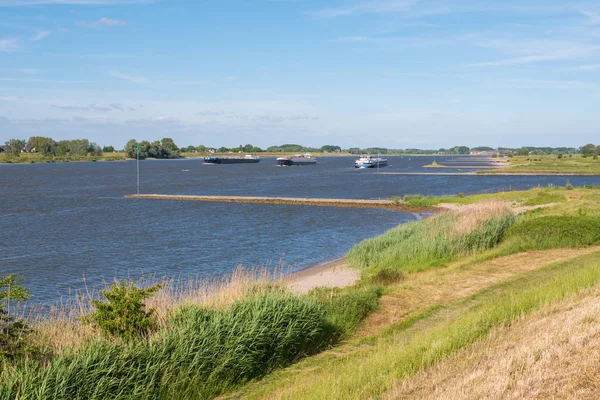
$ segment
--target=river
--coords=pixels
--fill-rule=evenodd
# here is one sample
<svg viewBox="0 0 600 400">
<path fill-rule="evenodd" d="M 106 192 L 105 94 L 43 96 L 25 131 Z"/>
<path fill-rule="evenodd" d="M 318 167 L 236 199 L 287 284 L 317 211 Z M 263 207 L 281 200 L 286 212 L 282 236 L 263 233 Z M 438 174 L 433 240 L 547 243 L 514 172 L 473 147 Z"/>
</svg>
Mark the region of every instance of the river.
<svg viewBox="0 0 600 400">
<path fill-rule="evenodd" d="M 211 276 L 230 272 L 239 264 L 249 267 L 276 264 L 281 258 L 295 270 L 341 256 L 359 241 L 379 234 L 401 223 L 416 220 L 413 214 L 377 209 L 356 209 L 301 206 L 136 200 L 122 198 L 136 191 L 136 162 L 126 162 L 64 163 L 0 165 L 0 276 L 10 273 L 22 274 L 37 303 L 48 303 L 84 287 L 84 277 L 88 287 L 100 286 L 117 278 L 137 278 L 143 275 L 172 276 Z M 142 193 L 268 196 L 376 199 L 417 193 L 435 195 L 495 191 L 501 188 L 519 189 L 541 185 L 565 185 L 567 178 L 536 176 L 455 176 L 385 175 L 373 170 L 354 170 L 354 157 L 321 157 L 317 166 L 277 167 L 273 158 L 265 158 L 258 164 L 206 165 L 200 160 L 150 160 L 140 162 L 140 187 Z M 388 172 L 435 172 L 421 167 L 434 161 L 431 157 L 389 157 L 390 166 L 382 170 Z M 573 185 L 600 184 L 600 177 L 567 177 Z"/>
</svg>

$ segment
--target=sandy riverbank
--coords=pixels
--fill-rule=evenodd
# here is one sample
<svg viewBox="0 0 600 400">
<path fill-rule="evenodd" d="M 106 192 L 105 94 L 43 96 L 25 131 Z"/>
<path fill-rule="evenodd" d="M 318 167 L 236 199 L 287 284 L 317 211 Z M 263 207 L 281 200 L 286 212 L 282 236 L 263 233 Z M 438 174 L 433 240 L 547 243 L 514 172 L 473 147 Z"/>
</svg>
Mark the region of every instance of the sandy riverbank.
<svg viewBox="0 0 600 400">
<path fill-rule="evenodd" d="M 351 286 L 357 282 L 360 277 L 360 271 L 348 267 L 345 259 L 342 258 L 307 268 L 303 270 L 294 273 L 285 278 L 287 282 L 288 287 L 293 293 L 304 294 L 317 287 L 344 287 Z"/>
</svg>

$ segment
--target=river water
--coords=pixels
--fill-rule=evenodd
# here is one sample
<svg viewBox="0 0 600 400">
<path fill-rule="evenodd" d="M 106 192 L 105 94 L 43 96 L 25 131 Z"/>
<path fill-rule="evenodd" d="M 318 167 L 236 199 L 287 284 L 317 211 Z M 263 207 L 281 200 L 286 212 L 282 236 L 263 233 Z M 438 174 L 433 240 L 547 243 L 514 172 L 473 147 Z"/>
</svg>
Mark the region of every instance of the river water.
<svg viewBox="0 0 600 400">
<path fill-rule="evenodd" d="M 100 162 L 12 165 L 0 165 L 0 276 L 10 273 L 22 274 L 37 303 L 47 303 L 83 287 L 85 279 L 89 288 L 117 278 L 137 278 L 143 275 L 174 276 L 210 276 L 230 272 L 240 263 L 248 267 L 276 264 L 281 258 L 296 270 L 343 255 L 360 240 L 377 235 L 399 224 L 417 219 L 416 215 L 386 210 L 273 205 L 137 200 L 122 198 L 136 191 L 136 162 Z M 323 157 L 316 166 L 276 167 L 274 159 L 265 158 L 259 164 L 206 165 L 200 160 L 140 161 L 140 185 L 142 193 L 269 196 L 375 199 L 419 193 L 433 195 L 479 192 L 553 184 L 564 186 L 568 178 L 531 176 L 434 176 L 377 174 L 377 170 L 354 170 L 354 157 Z M 390 166 L 380 172 L 434 172 L 420 168 L 432 162 L 432 157 L 389 157 Z M 573 185 L 600 184 L 600 177 L 568 177 Z"/>
</svg>

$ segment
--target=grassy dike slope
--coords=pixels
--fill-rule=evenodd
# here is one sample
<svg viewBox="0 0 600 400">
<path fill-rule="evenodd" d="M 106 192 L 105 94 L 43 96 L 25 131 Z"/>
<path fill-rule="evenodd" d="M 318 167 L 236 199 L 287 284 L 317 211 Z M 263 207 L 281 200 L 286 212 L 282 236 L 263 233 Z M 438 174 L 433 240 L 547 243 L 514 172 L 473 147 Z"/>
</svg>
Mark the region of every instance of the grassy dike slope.
<svg viewBox="0 0 600 400">
<path fill-rule="evenodd" d="M 456 232 L 456 223 L 462 217 L 453 215 L 455 227 L 450 228 L 439 221 L 424 220 L 419 227 L 404 225 L 377 238 L 365 241 L 352 250 L 348 256 L 351 264 L 362 269 L 367 277 L 397 276 L 392 271 L 404 272 L 404 280 L 387 285 L 379 310 L 367 318 L 361 329 L 341 346 L 304 360 L 238 392 L 231 398 L 253 398 L 344 399 L 424 397 L 435 398 L 435 386 L 426 384 L 426 375 L 436 368 L 441 383 L 457 367 L 462 354 L 470 354 L 478 349 L 485 353 L 485 343 L 519 321 L 534 320 L 549 310 L 559 308 L 595 291 L 600 282 L 600 191 L 596 189 L 574 189 L 554 188 L 475 197 L 437 199 L 437 203 L 447 202 L 468 204 L 488 200 L 505 201 L 514 210 L 523 211 L 510 227 L 506 228 L 497 242 L 466 240 L 477 231 L 480 239 L 493 238 L 503 217 L 477 225 L 471 230 Z M 450 398 L 478 398 L 467 391 L 452 392 L 450 386 L 445 386 Z M 504 376 L 500 375 L 481 380 L 479 390 L 491 385 L 495 379 L 510 381 L 510 376 Z M 554 395 L 567 396 L 568 386 L 555 388 Z M 418 235 L 424 238 L 422 245 L 436 252 L 419 251 Z M 374 261 L 363 254 L 380 252 Z M 462 371 L 477 367 L 462 363 Z M 510 375 L 515 369 L 507 368 L 503 372 Z M 456 376 L 456 380 L 468 380 L 463 376 Z M 575 325 L 580 321 L 566 321 Z M 589 324 L 599 324 L 593 319 Z"/>
</svg>

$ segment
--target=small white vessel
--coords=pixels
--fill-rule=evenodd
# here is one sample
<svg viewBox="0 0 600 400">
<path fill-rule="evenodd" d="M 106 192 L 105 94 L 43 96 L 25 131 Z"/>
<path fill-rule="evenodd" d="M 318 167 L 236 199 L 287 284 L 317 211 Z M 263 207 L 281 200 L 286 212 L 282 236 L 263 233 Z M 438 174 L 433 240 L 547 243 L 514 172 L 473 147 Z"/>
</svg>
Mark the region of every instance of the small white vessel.
<svg viewBox="0 0 600 400">
<path fill-rule="evenodd" d="M 376 157 L 363 155 L 355 161 L 355 168 L 372 168 L 383 167 L 387 166 L 387 159 L 377 156 Z"/>
</svg>

